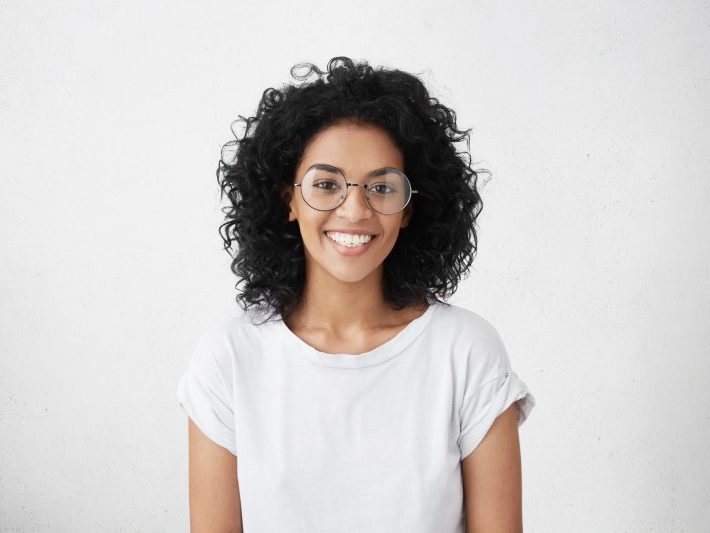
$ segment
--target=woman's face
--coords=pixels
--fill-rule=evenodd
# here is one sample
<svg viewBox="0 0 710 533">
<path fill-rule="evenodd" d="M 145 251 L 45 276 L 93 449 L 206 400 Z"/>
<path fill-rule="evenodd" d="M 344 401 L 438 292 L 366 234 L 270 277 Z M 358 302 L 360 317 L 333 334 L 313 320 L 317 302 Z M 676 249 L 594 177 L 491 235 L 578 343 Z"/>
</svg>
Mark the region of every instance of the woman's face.
<svg viewBox="0 0 710 533">
<path fill-rule="evenodd" d="M 361 187 L 349 187 L 346 200 L 338 207 L 330 211 L 319 211 L 309 206 L 304 200 L 299 187 L 291 187 L 289 202 L 289 221 L 297 220 L 303 242 L 309 276 L 324 273 L 345 282 L 358 282 L 371 275 L 381 276 L 382 263 L 394 247 L 400 228 L 404 228 L 409 223 L 413 209 L 411 201 L 403 211 L 393 214 L 383 215 L 370 208 Z M 403 155 L 387 132 L 377 126 L 342 122 L 333 125 L 313 136 L 306 148 L 294 178 L 294 183 L 300 183 L 307 170 L 316 163 L 327 164 L 339 168 L 349 183 L 363 184 L 370 173 L 383 167 L 393 167 L 404 172 Z M 325 233 L 338 230 L 342 233 L 348 232 L 373 235 L 373 239 L 361 248 L 340 246 Z"/>
</svg>

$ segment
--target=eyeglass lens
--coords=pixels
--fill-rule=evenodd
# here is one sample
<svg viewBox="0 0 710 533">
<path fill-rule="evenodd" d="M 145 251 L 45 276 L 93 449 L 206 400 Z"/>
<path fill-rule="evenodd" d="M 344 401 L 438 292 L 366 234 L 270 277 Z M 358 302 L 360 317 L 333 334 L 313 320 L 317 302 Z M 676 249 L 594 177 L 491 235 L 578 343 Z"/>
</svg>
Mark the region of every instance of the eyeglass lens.
<svg viewBox="0 0 710 533">
<path fill-rule="evenodd" d="M 372 208 L 383 214 L 391 214 L 402 210 L 408 202 L 411 195 L 411 186 L 408 179 L 402 173 L 389 169 L 385 169 L 370 177 L 366 180 L 367 187 L 365 191 L 366 196 Z M 320 167 L 313 167 L 306 174 L 301 183 L 301 187 L 304 200 L 313 208 L 326 211 L 334 209 L 344 201 L 348 189 L 345 177 L 338 171 Z"/>
</svg>

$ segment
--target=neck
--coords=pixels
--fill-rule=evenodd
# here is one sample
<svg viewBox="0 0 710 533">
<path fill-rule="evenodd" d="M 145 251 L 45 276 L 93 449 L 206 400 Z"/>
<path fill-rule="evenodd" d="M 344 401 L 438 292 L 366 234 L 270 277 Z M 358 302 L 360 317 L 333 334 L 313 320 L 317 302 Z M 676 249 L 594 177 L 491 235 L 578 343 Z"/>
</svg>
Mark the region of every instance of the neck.
<svg viewBox="0 0 710 533">
<path fill-rule="evenodd" d="M 353 282 L 346 282 L 322 273 L 308 272 L 301 303 L 289 318 L 292 326 L 298 328 L 323 330 L 336 335 L 344 334 L 348 332 L 374 330 L 387 324 L 394 312 L 391 307 L 384 299 L 382 285 L 382 266 L 361 280 Z"/>
</svg>

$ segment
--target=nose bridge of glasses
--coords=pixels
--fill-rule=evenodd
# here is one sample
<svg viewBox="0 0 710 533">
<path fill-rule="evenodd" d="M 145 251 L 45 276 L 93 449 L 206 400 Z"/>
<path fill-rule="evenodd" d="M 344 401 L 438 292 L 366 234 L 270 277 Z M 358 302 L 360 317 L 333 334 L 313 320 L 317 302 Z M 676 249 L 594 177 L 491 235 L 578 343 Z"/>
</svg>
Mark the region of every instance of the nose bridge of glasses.
<svg viewBox="0 0 710 533">
<path fill-rule="evenodd" d="M 346 186 L 341 199 L 341 205 L 350 200 L 350 197 L 355 196 L 361 195 L 362 197 L 359 201 L 363 203 L 366 207 L 371 208 L 369 201 L 367 197 L 367 189 L 365 184 L 346 182 Z M 355 191 L 350 190 L 355 188 Z"/>
</svg>

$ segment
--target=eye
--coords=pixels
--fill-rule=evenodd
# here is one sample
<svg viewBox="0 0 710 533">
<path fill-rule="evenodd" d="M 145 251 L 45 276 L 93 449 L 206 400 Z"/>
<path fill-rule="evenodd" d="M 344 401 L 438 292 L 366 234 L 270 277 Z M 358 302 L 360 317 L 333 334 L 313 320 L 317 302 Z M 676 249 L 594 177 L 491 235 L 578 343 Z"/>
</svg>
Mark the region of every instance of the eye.
<svg viewBox="0 0 710 533">
<path fill-rule="evenodd" d="M 326 180 L 315 182 L 312 186 L 317 189 L 324 190 L 332 190 L 339 187 L 337 182 L 336 181 Z"/>
<path fill-rule="evenodd" d="M 384 194 L 392 192 L 396 192 L 396 190 L 384 183 L 375 184 L 368 186 L 368 190 L 380 194 Z"/>
</svg>

